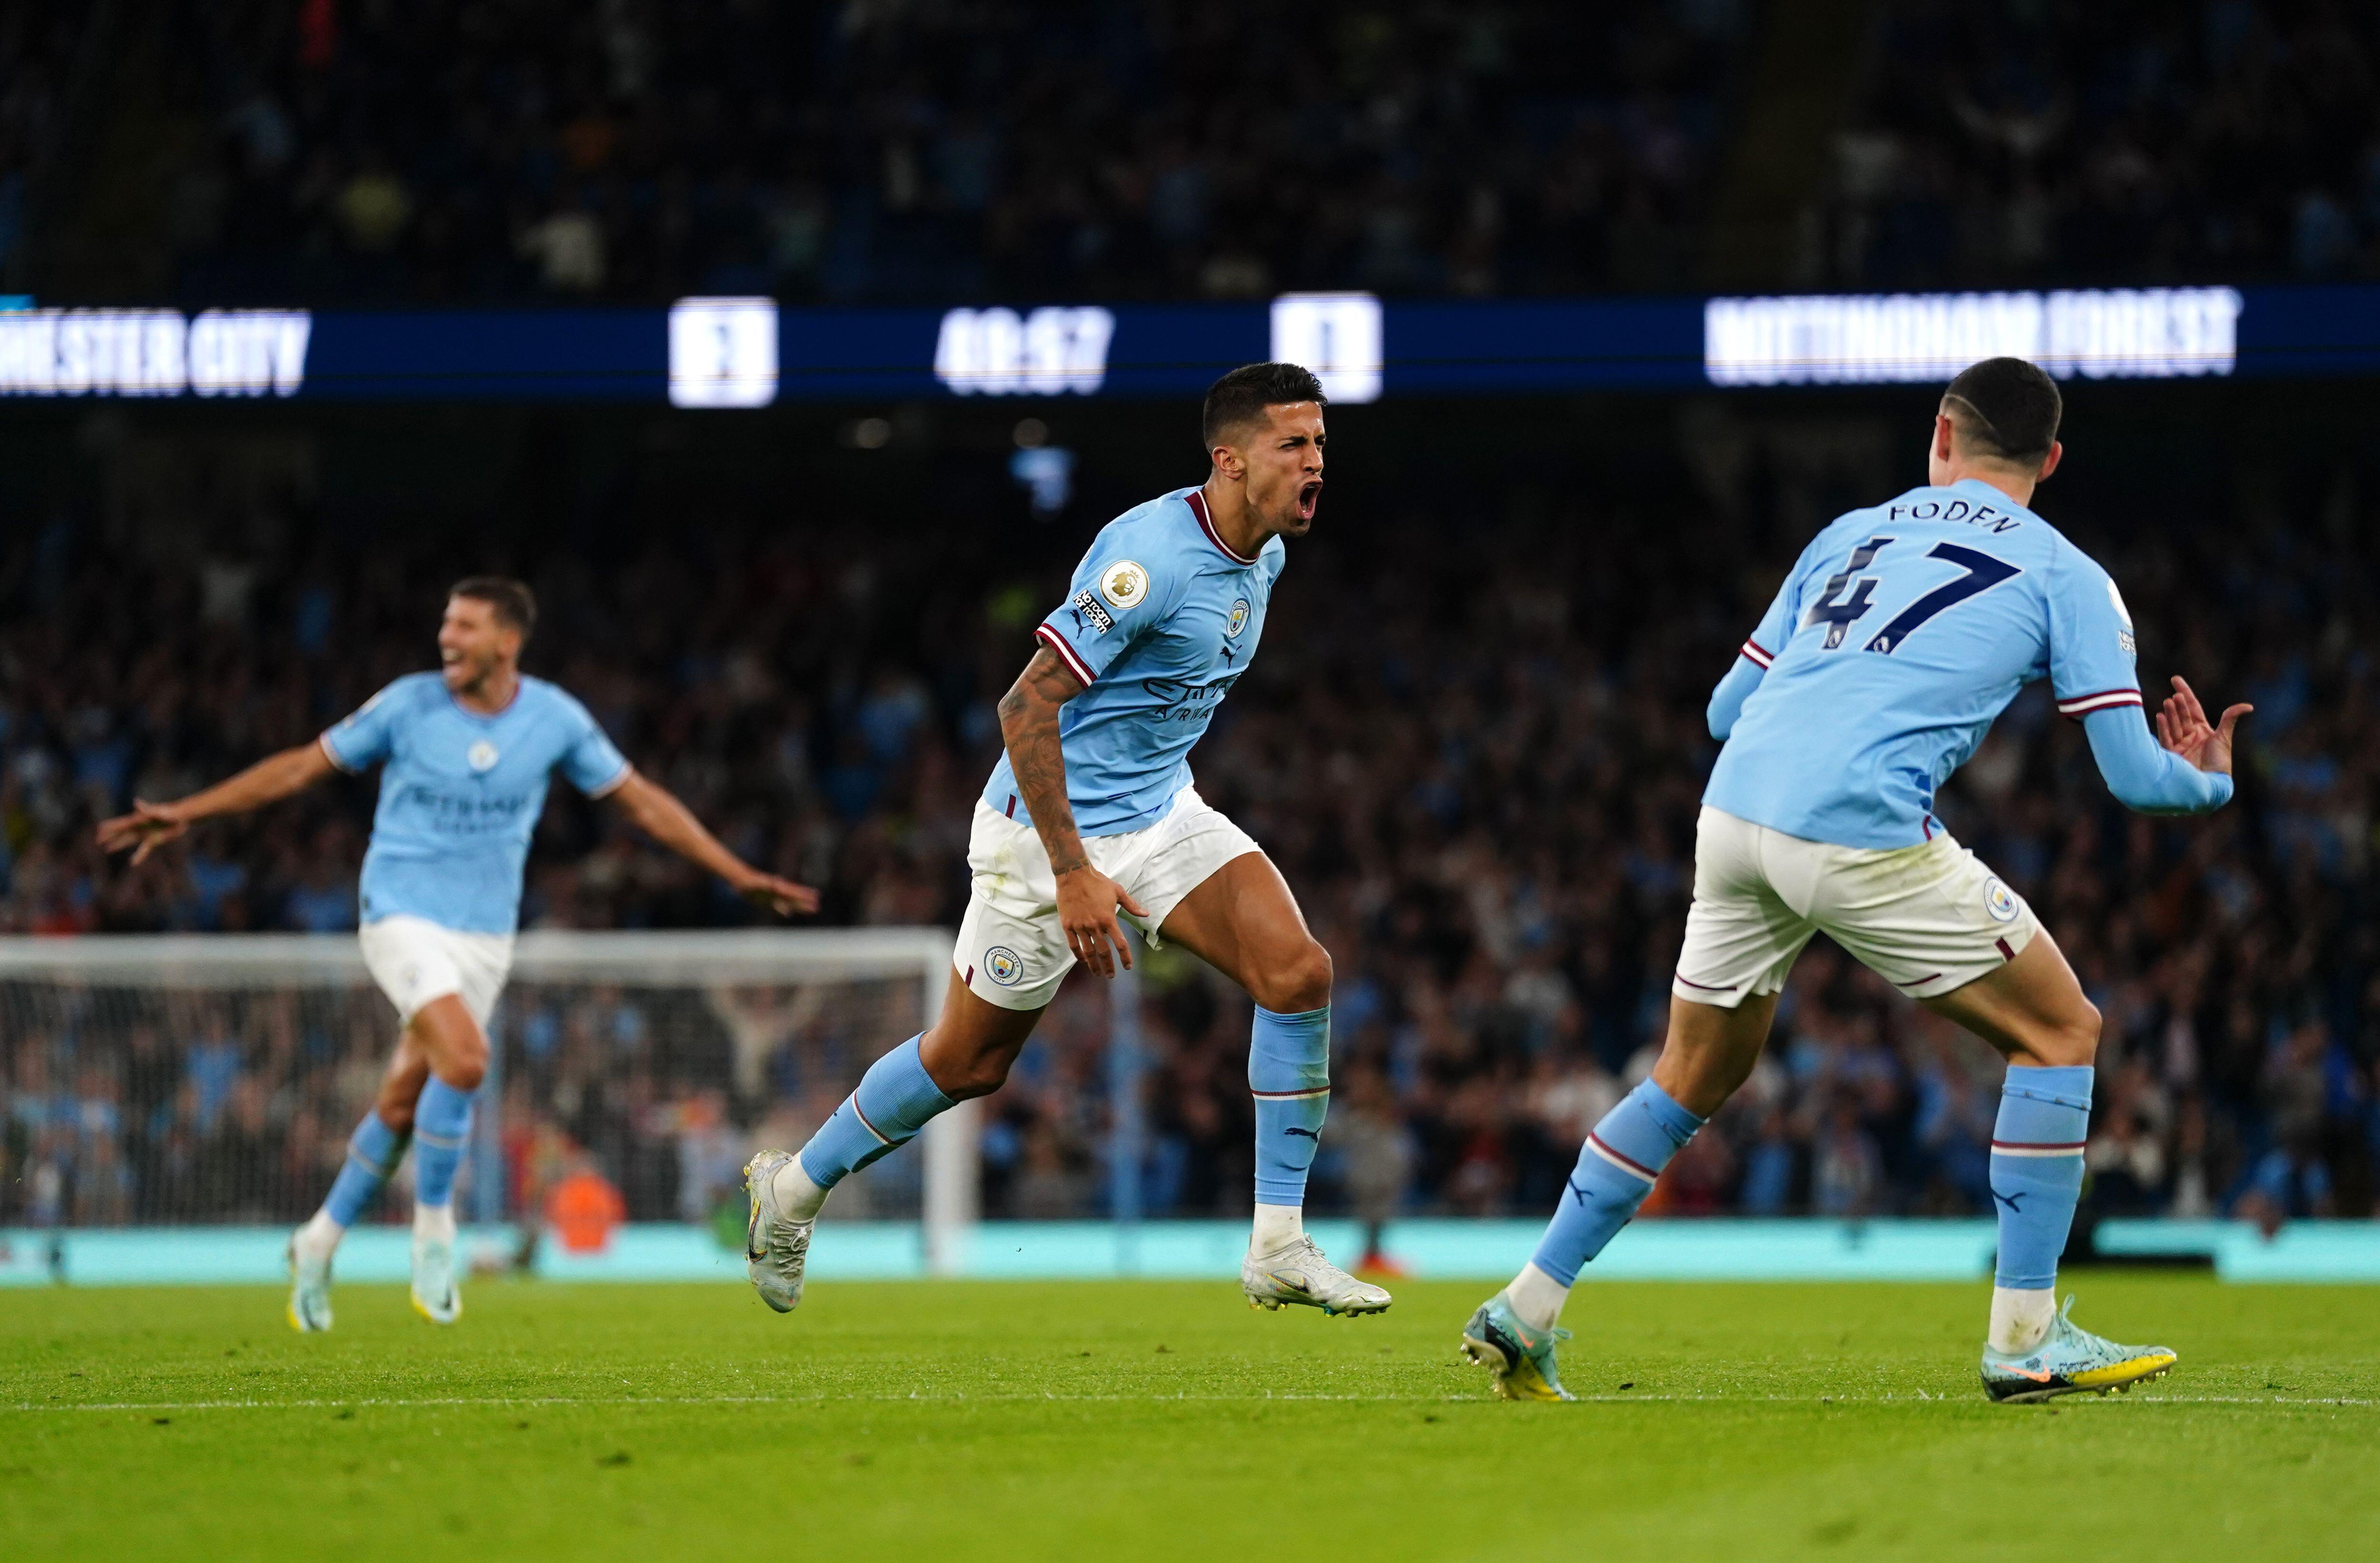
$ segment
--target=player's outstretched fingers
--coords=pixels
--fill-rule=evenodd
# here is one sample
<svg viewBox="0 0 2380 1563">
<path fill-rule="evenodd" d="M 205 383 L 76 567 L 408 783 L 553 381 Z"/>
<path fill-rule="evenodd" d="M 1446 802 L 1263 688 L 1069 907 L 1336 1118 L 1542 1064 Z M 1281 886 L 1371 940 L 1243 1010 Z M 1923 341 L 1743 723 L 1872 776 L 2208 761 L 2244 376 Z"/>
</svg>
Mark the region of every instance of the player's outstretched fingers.
<svg viewBox="0 0 2380 1563">
<path fill-rule="evenodd" d="M 1078 955 L 1091 970 L 1103 978 L 1112 978 L 1115 970 L 1113 957 L 1108 940 L 1112 934 L 1112 916 L 1108 917 L 1109 928 L 1103 929 L 1096 923 L 1087 929 L 1069 936 L 1076 945 Z"/>
<path fill-rule="evenodd" d="M 2240 720 L 2253 710 L 2252 704 L 2240 703 L 2228 708 L 2223 713 L 2214 732 L 2215 741 L 2222 745 L 2228 755 L 2231 747 L 2236 727 Z"/>
<path fill-rule="evenodd" d="M 1134 964 L 1130 944 L 1117 920 L 1111 915 L 1110 928 L 1124 967 L 1129 968 Z M 1148 917 L 1145 910 L 1130 893 L 1119 885 L 1115 892 L 1121 908 L 1144 920 Z"/>
<path fill-rule="evenodd" d="M 782 916 L 816 912 L 820 904 L 820 893 L 816 889 L 773 875 L 763 874 L 756 882 L 749 894 Z"/>
</svg>

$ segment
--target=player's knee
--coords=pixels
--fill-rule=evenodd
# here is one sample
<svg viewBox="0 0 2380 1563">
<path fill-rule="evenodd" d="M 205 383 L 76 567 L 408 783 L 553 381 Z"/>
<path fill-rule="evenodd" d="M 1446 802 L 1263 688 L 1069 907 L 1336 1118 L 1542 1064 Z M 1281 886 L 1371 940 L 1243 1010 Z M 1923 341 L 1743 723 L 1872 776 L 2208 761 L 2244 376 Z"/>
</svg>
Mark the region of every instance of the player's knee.
<svg viewBox="0 0 2380 1563">
<path fill-rule="evenodd" d="M 955 1082 L 936 1082 L 945 1094 L 955 1102 L 991 1095 L 1004 1084 L 1009 1069 L 1009 1061 L 1006 1058 L 978 1059 L 961 1069 Z"/>
<path fill-rule="evenodd" d="M 1299 951 L 1261 977 L 1252 996 L 1260 1006 L 1280 1014 L 1302 1013 L 1325 1007 L 1330 1002 L 1333 982 L 1333 963 L 1326 948 L 1309 937 Z"/>
<path fill-rule="evenodd" d="M 475 1091 L 485 1077 L 489 1061 L 488 1042 L 479 1024 L 458 998 L 443 997 L 423 1007 L 410 1023 L 416 1047 L 439 1079 L 456 1091 Z"/>
<path fill-rule="evenodd" d="M 2046 1049 L 2055 1065 L 2063 1067 L 2094 1065 L 2101 1034 L 2102 1017 L 2100 1011 L 2086 998 L 2078 997 L 2074 1009 L 2056 1029 Z"/>
<path fill-rule="evenodd" d="M 435 1072 L 443 1083 L 456 1091 L 466 1093 L 476 1091 L 484 1080 L 487 1067 L 486 1050 L 483 1046 L 475 1053 L 467 1053 L 453 1059 Z"/>
<path fill-rule="evenodd" d="M 2102 1021 L 2100 1011 L 2086 998 L 2077 992 L 2069 1005 L 2061 1006 L 2060 1012 L 2032 1029 L 2024 1049 L 2048 1067 L 2087 1067 L 2095 1064 Z"/>
<path fill-rule="evenodd" d="M 1014 1049 L 998 1048 L 972 1050 L 952 1059 L 935 1045 L 936 1040 L 930 1033 L 922 1041 L 928 1075 L 939 1089 L 954 1102 L 988 1096 L 997 1091 L 1004 1083 L 1016 1053 Z"/>
<path fill-rule="evenodd" d="M 451 1028 L 442 1037 L 433 1057 L 433 1073 L 454 1089 L 466 1092 L 476 1090 L 485 1078 L 489 1061 L 488 1043 L 475 1025 Z"/>
</svg>

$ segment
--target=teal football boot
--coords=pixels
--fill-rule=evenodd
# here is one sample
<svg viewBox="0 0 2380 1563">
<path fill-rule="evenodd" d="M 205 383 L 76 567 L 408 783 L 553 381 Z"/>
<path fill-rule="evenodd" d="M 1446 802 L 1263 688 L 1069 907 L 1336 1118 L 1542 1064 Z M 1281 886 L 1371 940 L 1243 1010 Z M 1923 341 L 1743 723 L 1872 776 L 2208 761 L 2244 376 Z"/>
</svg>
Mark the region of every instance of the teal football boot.
<svg viewBox="0 0 2380 1563">
<path fill-rule="evenodd" d="M 1986 1347 L 1982 1356 L 1981 1379 L 1986 1397 L 1998 1403 L 2033 1402 L 2078 1392 L 2094 1391 L 2104 1394 L 2165 1376 L 2178 1363 L 2178 1354 L 2167 1347 L 2120 1345 L 2083 1329 L 2070 1319 L 2075 1298 L 2070 1293 L 2044 1340 L 2027 1353 L 2001 1353 Z"/>
<path fill-rule="evenodd" d="M 1512 1308 L 1506 1294 L 1500 1291 L 1477 1308 L 1464 1327 L 1461 1348 L 1472 1362 L 1488 1370 L 1499 1396 L 1512 1400 L 1569 1400 L 1574 1399 L 1560 1383 L 1556 1363 L 1557 1343 L 1571 1339 L 1571 1331 L 1558 1328 L 1535 1328 L 1523 1322 Z"/>
</svg>

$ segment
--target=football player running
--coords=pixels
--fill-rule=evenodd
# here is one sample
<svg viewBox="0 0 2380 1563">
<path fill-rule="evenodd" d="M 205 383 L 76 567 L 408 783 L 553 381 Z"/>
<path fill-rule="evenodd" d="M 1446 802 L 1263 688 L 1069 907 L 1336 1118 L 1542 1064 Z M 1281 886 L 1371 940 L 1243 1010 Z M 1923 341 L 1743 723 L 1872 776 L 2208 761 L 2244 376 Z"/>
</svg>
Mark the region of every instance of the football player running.
<svg viewBox="0 0 2380 1563">
<path fill-rule="evenodd" d="M 98 838 L 106 850 L 133 849 L 135 864 L 203 818 L 246 812 L 296 794 L 333 775 L 384 766 L 361 882 L 359 939 L 366 966 L 402 1020 L 399 1043 L 372 1109 L 361 1120 L 323 1206 L 292 1237 L 289 1323 L 302 1332 L 331 1328 L 331 1266 L 339 1240 L 396 1169 L 410 1142 L 416 1164 L 411 1271 L 413 1305 L 432 1323 L 452 1323 L 461 1313 L 451 1194 L 489 1056 L 485 1029 L 510 966 L 524 861 L 554 769 L 590 797 L 614 799 L 631 821 L 664 845 L 721 877 L 747 899 L 781 914 L 816 910 L 816 891 L 751 867 L 715 839 L 674 794 L 633 769 L 581 704 L 555 685 L 518 672 L 521 651 L 534 626 L 535 600 L 527 585 L 500 577 L 471 577 L 451 588 L 437 638 L 442 669 L 402 676 L 316 741 L 273 755 L 220 784 L 173 803 L 136 802 L 135 812 L 103 821 Z"/>
<path fill-rule="evenodd" d="M 1079 962 L 1106 977 L 1133 961 L 1118 914 L 1152 943 L 1177 942 L 1239 983 L 1256 1002 L 1249 1068 L 1256 1127 L 1255 1220 L 1240 1279 L 1252 1305 L 1307 1304 L 1338 1315 L 1379 1313 L 1391 1297 L 1333 1266 L 1302 1230 L 1302 1198 L 1328 1107 L 1331 964 L 1274 865 L 1242 830 L 1198 796 L 1187 756 L 1255 654 L 1289 539 L 1310 530 L 1324 479 L 1324 392 L 1309 371 L 1274 362 L 1235 369 L 1209 389 L 1201 421 L 1210 469 L 1203 486 L 1177 490 L 1126 512 L 1103 528 L 1075 571 L 1067 599 L 1037 627 L 1038 649 L 999 708 L 1005 749 L 976 807 L 969 855 L 973 892 L 959 933 L 948 998 L 935 1024 L 884 1054 L 798 1155 L 768 1149 L 749 1162 L 748 1274 L 763 1300 L 781 1313 L 797 1305 L 816 1217 L 838 1181 L 911 1139 L 937 1113 L 997 1089 L 1068 972 Z"/>
<path fill-rule="evenodd" d="M 2100 1016 L 2027 903 L 1947 834 L 1934 815 L 1936 793 L 2024 684 L 2048 677 L 2060 712 L 2082 722 L 2101 775 L 2122 803 L 2148 814 L 2203 814 L 2228 801 L 2236 705 L 2213 724 L 2181 678 L 2150 726 L 2143 720 L 2131 621 L 2109 576 L 2028 507 L 2036 485 L 2058 467 L 2061 400 L 2053 380 L 2030 362 L 2000 357 L 1973 365 L 1950 383 L 1933 421 L 1928 485 L 1834 521 L 1807 546 L 1709 703 L 1709 731 L 1723 743 L 1699 816 L 1694 881 L 1663 1050 L 1653 1072 L 1592 1131 L 1534 1259 L 1465 1326 L 1463 1347 L 1510 1399 L 1566 1399 L 1556 1367 L 1557 1320 L 1576 1274 L 1632 1217 L 1670 1159 L 1751 1073 L 1793 961 L 1816 930 L 1910 997 L 1988 1041 L 2010 1060 L 1988 1162 L 1998 1228 L 1998 1264 L 1980 1375 L 1988 1398 L 2010 1402 L 2124 1387 L 2168 1373 L 2178 1359 L 2165 1347 L 2119 1345 L 2083 1329 L 2055 1305 L 2056 1273 L 2080 1193 Z"/>
</svg>

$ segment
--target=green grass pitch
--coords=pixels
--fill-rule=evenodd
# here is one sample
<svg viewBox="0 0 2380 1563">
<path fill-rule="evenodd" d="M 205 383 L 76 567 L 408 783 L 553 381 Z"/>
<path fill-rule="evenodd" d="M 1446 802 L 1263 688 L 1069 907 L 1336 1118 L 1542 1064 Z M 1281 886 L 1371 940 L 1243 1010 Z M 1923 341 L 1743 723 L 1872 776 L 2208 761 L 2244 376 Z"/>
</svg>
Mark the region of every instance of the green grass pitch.
<svg viewBox="0 0 2380 1563">
<path fill-rule="evenodd" d="M 0 1291 L 0 1558 L 664 1559 L 1560 1559 L 2380 1557 L 2380 1289 L 2241 1286 L 2137 1273 L 2078 1276 L 2086 1324 L 2180 1351 L 2179 1372 L 2127 1396 L 1996 1409 L 1974 1387 L 1980 1286 L 1593 1284 L 1573 1298 L 1564 1374 L 1582 1404 L 1503 1405 L 1453 1350 L 1480 1285 L 1406 1283 L 1391 1314 L 1365 1321 L 1248 1312 L 1230 1283 L 822 1284 L 790 1319 L 730 1287 L 480 1283 L 455 1328 L 419 1322 L 397 1288 L 343 1288 L 335 1334 L 301 1339 L 282 1324 L 278 1293 L 245 1289 Z"/>
</svg>

